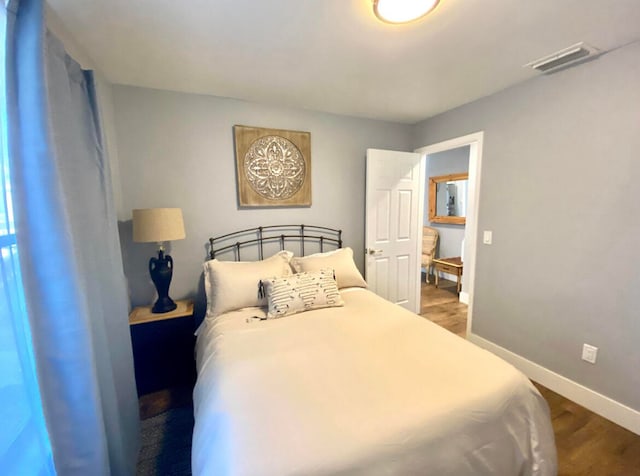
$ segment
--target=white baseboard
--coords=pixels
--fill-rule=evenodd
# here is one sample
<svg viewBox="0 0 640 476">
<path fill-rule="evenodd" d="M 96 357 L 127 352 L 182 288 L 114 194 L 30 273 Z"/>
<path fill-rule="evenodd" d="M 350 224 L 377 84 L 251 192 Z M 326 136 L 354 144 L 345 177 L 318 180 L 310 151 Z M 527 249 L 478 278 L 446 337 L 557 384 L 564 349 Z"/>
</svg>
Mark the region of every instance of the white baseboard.
<svg viewBox="0 0 640 476">
<path fill-rule="evenodd" d="M 502 347 L 472 333 L 468 333 L 467 340 L 495 354 L 513 365 L 521 371 L 532 380 L 581 405 L 601 416 L 635 433 L 640 435 L 640 412 L 550 370 Z"/>
<path fill-rule="evenodd" d="M 469 294 L 466 292 L 460 292 L 459 297 L 459 302 L 463 303 L 464 304 L 469 304 Z"/>
<path fill-rule="evenodd" d="M 445 279 L 450 281 L 457 282 L 457 275 L 450 274 L 445 272 L 440 272 L 439 277 L 440 275 L 440 279 Z"/>
</svg>

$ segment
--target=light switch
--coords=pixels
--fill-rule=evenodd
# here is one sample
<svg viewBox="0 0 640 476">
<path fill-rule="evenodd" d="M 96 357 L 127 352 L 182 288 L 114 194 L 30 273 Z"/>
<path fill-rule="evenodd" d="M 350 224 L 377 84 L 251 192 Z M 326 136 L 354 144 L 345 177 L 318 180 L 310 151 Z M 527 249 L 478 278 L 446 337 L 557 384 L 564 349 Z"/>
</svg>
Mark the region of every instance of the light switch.
<svg viewBox="0 0 640 476">
<path fill-rule="evenodd" d="M 492 231 L 486 230 L 485 229 L 483 236 L 483 243 L 489 245 L 493 244 L 492 243 Z"/>
<path fill-rule="evenodd" d="M 585 343 L 584 345 L 583 343 L 582 360 L 594 364 L 596 363 L 598 348 L 594 346 Z"/>
</svg>

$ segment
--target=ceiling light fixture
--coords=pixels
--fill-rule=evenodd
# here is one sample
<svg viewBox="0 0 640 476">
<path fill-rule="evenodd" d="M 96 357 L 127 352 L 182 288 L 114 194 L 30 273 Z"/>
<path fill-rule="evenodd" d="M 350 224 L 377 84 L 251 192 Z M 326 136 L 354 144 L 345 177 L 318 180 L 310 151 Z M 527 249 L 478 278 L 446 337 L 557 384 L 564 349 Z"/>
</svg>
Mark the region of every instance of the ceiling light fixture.
<svg viewBox="0 0 640 476">
<path fill-rule="evenodd" d="M 424 16 L 434 9 L 440 0 L 373 0 L 373 10 L 377 17 L 384 22 L 397 24 L 402 23 L 407 23 L 418 19 Z"/>
</svg>

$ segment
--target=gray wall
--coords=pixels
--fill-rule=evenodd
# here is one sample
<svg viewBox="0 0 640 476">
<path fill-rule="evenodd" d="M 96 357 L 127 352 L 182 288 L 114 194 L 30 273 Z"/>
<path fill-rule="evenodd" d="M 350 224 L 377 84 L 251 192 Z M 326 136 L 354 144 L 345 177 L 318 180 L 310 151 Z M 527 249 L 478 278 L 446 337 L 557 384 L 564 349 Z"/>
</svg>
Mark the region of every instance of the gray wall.
<svg viewBox="0 0 640 476">
<path fill-rule="evenodd" d="M 122 190 L 121 204 L 129 214 L 121 224 L 124 262 L 133 306 L 152 302 L 154 290 L 147 271 L 147 261 L 155 252 L 154 244 L 131 243 L 130 209 L 152 207 L 182 207 L 187 239 L 171 243 L 170 251 L 175 261 L 174 278 L 171 287 L 171 297 L 176 298 L 198 295 L 201 302 L 201 268 L 206 256 L 205 246 L 209 237 L 259 225 L 300 223 L 324 225 L 344 229 L 345 246 L 353 247 L 357 265 L 363 270 L 365 152 L 367 148 L 410 150 L 412 126 L 268 106 L 236 100 L 123 86 L 113 86 Z M 239 209 L 237 203 L 233 133 L 233 124 L 307 131 L 311 132 L 312 180 L 312 206 L 308 208 L 262 209 Z"/>
<path fill-rule="evenodd" d="M 640 411 L 640 316 L 636 295 L 640 284 L 640 259 L 637 244 L 640 233 L 640 214 L 632 207 L 640 202 L 640 86 L 640 44 L 632 44 L 587 63 L 547 76 L 543 76 L 420 123 L 415 127 L 414 148 L 481 130 L 485 131 L 480 194 L 478 232 L 493 230 L 493 246 L 483 245 L 479 235 L 473 314 L 473 332 L 524 357 L 633 408 Z M 596 366 L 580 360 L 583 342 L 600 347 Z"/>
<path fill-rule="evenodd" d="M 429 177 L 459 173 L 468 172 L 469 168 L 469 161 L 470 147 L 466 146 L 433 154 L 427 155 L 426 166 L 426 172 L 427 184 L 425 190 L 424 224 L 432 227 L 438 229 L 439 235 L 439 243 L 436 257 L 451 257 L 460 256 L 462 243 L 465 233 L 465 225 L 431 223 L 429 220 L 429 202 L 428 181 Z"/>
</svg>

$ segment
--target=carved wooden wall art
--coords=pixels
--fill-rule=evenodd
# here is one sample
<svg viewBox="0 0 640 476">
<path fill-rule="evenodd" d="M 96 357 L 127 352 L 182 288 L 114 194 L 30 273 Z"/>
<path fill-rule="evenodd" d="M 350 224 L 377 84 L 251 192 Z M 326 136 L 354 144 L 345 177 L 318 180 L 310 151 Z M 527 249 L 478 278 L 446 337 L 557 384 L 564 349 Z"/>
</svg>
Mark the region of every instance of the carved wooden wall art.
<svg viewBox="0 0 640 476">
<path fill-rule="evenodd" d="M 311 176 L 310 133 L 306 132 L 260 128 L 236 125 L 234 131 L 239 205 L 250 207 L 307 206 L 311 206 Z"/>
</svg>

